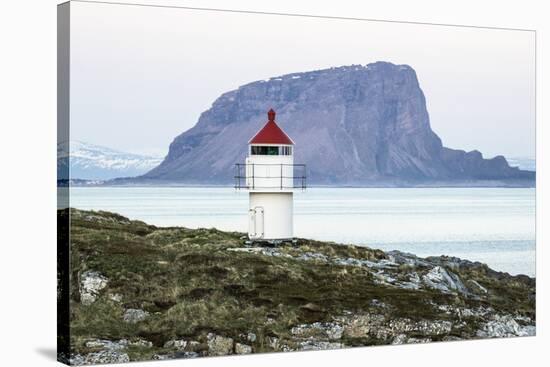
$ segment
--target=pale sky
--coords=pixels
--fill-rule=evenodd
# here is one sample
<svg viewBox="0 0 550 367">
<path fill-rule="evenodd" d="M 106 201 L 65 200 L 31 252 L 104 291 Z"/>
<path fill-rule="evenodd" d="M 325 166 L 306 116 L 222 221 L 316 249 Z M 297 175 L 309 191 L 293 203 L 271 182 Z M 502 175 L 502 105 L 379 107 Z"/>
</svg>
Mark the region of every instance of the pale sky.
<svg viewBox="0 0 550 367">
<path fill-rule="evenodd" d="M 160 8 L 71 2 L 71 139 L 102 145 L 127 152 L 164 155 L 173 139 L 196 123 L 201 112 L 206 111 L 221 94 L 250 82 L 286 74 L 338 66 L 383 61 L 409 65 L 415 69 L 426 99 L 432 127 L 447 147 L 468 150 L 479 149 L 486 158 L 501 154 L 510 157 L 535 157 L 535 32 L 303 17 Z"/>
</svg>

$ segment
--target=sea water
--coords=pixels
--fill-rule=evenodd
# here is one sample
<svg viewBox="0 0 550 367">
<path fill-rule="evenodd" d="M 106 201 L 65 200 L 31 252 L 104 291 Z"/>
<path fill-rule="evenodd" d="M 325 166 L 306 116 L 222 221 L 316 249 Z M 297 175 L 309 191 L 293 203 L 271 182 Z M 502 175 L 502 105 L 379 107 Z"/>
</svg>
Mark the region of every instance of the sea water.
<svg viewBox="0 0 550 367">
<path fill-rule="evenodd" d="M 367 246 L 384 250 L 398 250 L 413 253 L 419 256 L 448 255 L 485 263 L 496 270 L 517 274 L 535 275 L 535 190 L 528 188 L 311 188 L 303 192 L 298 191 L 294 197 L 294 236 Z M 158 226 L 215 227 L 219 229 L 246 232 L 247 228 L 248 194 L 229 187 L 72 187 L 70 191 L 70 206 L 81 209 L 105 210 L 114 212 Z"/>
</svg>

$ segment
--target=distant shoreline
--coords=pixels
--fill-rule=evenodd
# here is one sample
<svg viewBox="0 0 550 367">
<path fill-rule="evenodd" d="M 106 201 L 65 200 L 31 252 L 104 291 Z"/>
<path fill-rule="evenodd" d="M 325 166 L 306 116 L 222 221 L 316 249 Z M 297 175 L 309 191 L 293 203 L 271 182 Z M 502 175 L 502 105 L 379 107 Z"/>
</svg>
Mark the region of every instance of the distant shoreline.
<svg viewBox="0 0 550 367">
<path fill-rule="evenodd" d="M 316 184 L 308 185 L 306 189 L 315 188 L 536 188 L 536 180 L 514 180 L 506 181 L 494 180 L 481 181 L 476 181 L 443 182 L 407 184 L 403 183 L 397 184 L 371 184 L 330 185 Z M 185 183 L 154 181 L 156 182 L 113 183 L 111 179 L 107 181 L 74 179 L 75 180 L 57 180 L 57 187 L 108 187 L 112 188 L 117 187 L 170 187 L 193 188 L 234 188 L 233 184 L 203 184 Z M 299 187 L 295 190 L 301 190 Z"/>
</svg>

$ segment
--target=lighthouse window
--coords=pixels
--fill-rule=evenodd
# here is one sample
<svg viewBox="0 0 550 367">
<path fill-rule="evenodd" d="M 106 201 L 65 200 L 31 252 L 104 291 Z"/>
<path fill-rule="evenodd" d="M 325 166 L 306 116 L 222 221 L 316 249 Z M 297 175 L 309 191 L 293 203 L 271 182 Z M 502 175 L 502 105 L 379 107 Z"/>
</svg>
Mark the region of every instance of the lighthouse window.
<svg viewBox="0 0 550 367">
<path fill-rule="evenodd" d="M 279 147 L 273 147 L 269 146 L 271 147 L 266 147 L 268 148 L 267 151 L 267 155 L 279 155 Z"/>
<path fill-rule="evenodd" d="M 282 155 L 292 155 L 292 147 L 290 146 L 285 146 L 281 147 L 282 149 Z"/>
<path fill-rule="evenodd" d="M 251 149 L 251 154 L 254 155 L 279 155 L 279 147 L 275 146 L 252 146 Z"/>
</svg>

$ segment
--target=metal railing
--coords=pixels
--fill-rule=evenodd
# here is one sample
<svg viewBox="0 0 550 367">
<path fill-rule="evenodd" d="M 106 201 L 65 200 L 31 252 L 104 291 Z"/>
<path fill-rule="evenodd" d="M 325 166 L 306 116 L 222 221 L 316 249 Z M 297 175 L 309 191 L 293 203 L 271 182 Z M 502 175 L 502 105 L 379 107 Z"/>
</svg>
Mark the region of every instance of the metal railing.
<svg viewBox="0 0 550 367">
<path fill-rule="evenodd" d="M 299 189 L 306 190 L 306 164 L 263 164 L 253 163 L 243 164 L 237 163 L 235 166 L 236 173 L 234 177 L 235 179 L 235 189 L 249 189 L 253 190 L 272 189 Z M 259 171 L 266 166 L 279 168 L 279 174 L 273 175 L 258 175 Z M 292 167 L 292 176 L 285 176 L 285 167 Z M 266 181 L 270 181 L 267 186 Z M 290 185 L 288 183 L 292 180 Z"/>
</svg>

